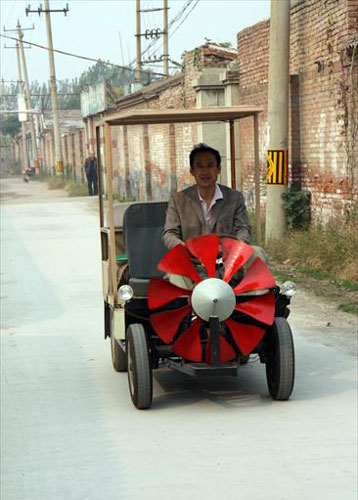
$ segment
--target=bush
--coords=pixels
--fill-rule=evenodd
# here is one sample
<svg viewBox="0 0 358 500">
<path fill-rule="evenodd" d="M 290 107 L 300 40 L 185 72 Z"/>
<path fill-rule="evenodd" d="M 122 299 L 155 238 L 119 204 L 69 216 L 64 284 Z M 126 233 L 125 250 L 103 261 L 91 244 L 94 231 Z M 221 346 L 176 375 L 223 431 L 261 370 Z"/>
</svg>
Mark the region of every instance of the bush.
<svg viewBox="0 0 358 500">
<path fill-rule="evenodd" d="M 289 232 L 287 236 L 278 241 L 273 240 L 269 242 L 267 250 L 271 258 L 282 264 L 288 258 L 298 267 L 304 270 L 318 271 L 332 276 L 339 280 L 358 283 L 358 266 L 357 261 L 358 239 L 358 232 L 356 229 L 357 208 L 353 208 L 351 212 L 346 220 L 342 218 L 333 218 L 325 225 L 319 225 L 312 227 L 306 231 L 295 231 Z"/>
<path fill-rule="evenodd" d="M 33 175 L 31 179 L 33 181 L 47 182 L 49 178 L 48 174 L 47 173 L 44 169 L 40 169 L 38 174 Z"/>
<path fill-rule="evenodd" d="M 308 229 L 310 221 L 310 211 L 311 193 L 306 190 L 297 189 L 296 187 L 292 186 L 281 195 L 284 201 L 283 206 L 286 212 L 287 225 L 289 230 L 303 230 Z"/>
<path fill-rule="evenodd" d="M 78 184 L 72 181 L 71 181 L 66 184 L 65 188 L 68 193 L 69 196 L 72 197 L 84 196 L 88 196 L 88 187 L 83 184 Z"/>
<path fill-rule="evenodd" d="M 55 177 L 50 177 L 47 182 L 48 188 L 49 190 L 64 189 L 65 185 L 65 181 L 61 175 L 61 177 L 57 176 Z"/>
</svg>

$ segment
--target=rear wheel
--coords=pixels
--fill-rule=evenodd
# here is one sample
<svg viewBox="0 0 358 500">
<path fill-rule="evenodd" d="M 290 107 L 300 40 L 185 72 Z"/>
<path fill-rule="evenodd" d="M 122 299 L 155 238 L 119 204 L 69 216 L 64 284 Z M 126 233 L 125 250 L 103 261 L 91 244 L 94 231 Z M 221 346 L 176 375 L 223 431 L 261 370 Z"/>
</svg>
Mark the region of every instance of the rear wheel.
<svg viewBox="0 0 358 500">
<path fill-rule="evenodd" d="M 286 319 L 282 317 L 276 317 L 273 326 L 269 328 L 266 334 L 265 339 L 267 357 L 266 366 L 266 375 L 269 392 L 273 399 L 278 400 L 287 400 L 290 396 L 293 390 L 295 369 L 294 362 L 294 350 L 292 334 L 290 327 Z"/>
<path fill-rule="evenodd" d="M 148 343 L 144 328 L 141 324 L 133 324 L 128 327 L 126 334 L 126 345 L 128 373 L 129 390 L 133 404 L 139 409 L 146 409 L 150 407 L 152 400 L 152 373 L 151 360 Z"/>
</svg>

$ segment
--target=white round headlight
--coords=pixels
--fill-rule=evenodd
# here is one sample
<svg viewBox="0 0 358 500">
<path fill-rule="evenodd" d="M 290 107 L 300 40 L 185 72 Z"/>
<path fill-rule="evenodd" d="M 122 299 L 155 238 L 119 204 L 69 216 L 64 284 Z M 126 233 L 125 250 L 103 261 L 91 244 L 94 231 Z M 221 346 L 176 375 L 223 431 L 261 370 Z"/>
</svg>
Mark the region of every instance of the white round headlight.
<svg viewBox="0 0 358 500">
<path fill-rule="evenodd" d="M 287 281 L 282 284 L 281 289 L 282 294 L 286 295 L 287 297 L 291 297 L 296 293 L 297 289 L 297 288 L 296 284 L 292 281 Z"/>
<path fill-rule="evenodd" d="M 133 289 L 128 285 L 123 285 L 119 288 L 118 292 L 119 298 L 122 300 L 126 301 L 130 300 L 133 296 Z"/>
</svg>

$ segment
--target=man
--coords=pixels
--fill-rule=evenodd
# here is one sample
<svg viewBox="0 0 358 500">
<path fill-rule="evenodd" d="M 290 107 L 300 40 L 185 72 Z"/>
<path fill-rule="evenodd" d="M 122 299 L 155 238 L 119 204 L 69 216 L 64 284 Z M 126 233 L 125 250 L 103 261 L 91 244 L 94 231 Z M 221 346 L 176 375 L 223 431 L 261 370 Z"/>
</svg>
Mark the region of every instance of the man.
<svg viewBox="0 0 358 500">
<path fill-rule="evenodd" d="M 221 171 L 221 157 L 218 151 L 205 144 L 199 144 L 190 152 L 190 172 L 195 181 L 195 185 L 191 186 L 180 192 L 172 194 L 169 201 L 163 235 L 163 242 L 169 250 L 189 238 L 212 233 L 222 235 L 230 235 L 249 244 L 251 237 L 251 230 L 242 193 L 217 183 L 218 176 Z"/>
<path fill-rule="evenodd" d="M 95 156 L 93 151 L 90 151 L 90 156 L 86 159 L 84 167 L 85 172 L 88 186 L 88 191 L 90 196 L 99 194 L 98 193 L 97 180 L 97 160 Z"/>
</svg>

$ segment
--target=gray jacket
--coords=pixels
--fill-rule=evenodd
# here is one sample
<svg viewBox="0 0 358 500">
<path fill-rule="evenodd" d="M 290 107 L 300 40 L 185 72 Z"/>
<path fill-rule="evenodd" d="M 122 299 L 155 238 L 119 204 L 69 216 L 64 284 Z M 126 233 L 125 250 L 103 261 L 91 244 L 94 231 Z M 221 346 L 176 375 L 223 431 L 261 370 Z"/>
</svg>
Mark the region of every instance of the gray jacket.
<svg viewBox="0 0 358 500">
<path fill-rule="evenodd" d="M 166 247 L 170 249 L 186 239 L 204 234 L 209 234 L 230 235 L 250 244 L 251 234 L 251 227 L 248 218 L 244 200 L 242 193 L 222 185 L 219 186 L 223 194 L 223 199 L 218 200 L 211 209 L 212 221 L 210 225 L 206 224 L 202 211 L 201 203 L 198 194 L 196 184 L 180 192 L 174 193 L 170 197 L 163 234 L 163 240 Z"/>
</svg>

